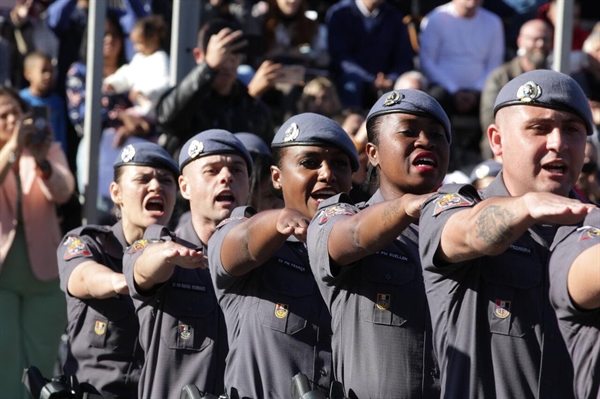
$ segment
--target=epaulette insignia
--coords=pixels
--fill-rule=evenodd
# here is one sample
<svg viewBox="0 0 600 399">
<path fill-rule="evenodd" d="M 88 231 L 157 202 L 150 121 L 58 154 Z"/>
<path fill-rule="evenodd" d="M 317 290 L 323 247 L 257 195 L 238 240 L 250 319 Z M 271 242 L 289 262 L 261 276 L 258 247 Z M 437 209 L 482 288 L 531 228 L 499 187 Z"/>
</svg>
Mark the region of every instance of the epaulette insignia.
<svg viewBox="0 0 600 399">
<path fill-rule="evenodd" d="M 345 207 L 338 205 L 336 205 L 321 211 L 318 217 L 318 224 L 321 225 L 325 223 L 330 219 L 336 216 L 341 215 L 353 215 L 355 214 Z"/>
<path fill-rule="evenodd" d="M 247 217 L 243 216 L 235 216 L 237 217 L 233 217 L 227 218 L 222 221 L 217 225 L 217 229 L 235 220 L 244 220 L 248 219 Z"/>
<path fill-rule="evenodd" d="M 577 230 L 581 232 L 579 239 L 579 241 L 586 241 L 592 239 L 596 239 L 596 240 L 600 239 L 600 229 L 599 229 L 595 227 L 588 226 L 584 226 L 582 227 Z"/>
<path fill-rule="evenodd" d="M 436 203 L 433 214 L 434 216 L 444 211 L 452 208 L 472 206 L 475 201 L 468 199 L 457 193 L 451 193 L 439 197 Z"/>
<path fill-rule="evenodd" d="M 69 237 L 62 245 L 68 245 L 63 257 L 64 260 L 69 260 L 78 257 L 92 257 L 92 254 L 87 245 L 87 244 L 77 237 Z"/>
</svg>

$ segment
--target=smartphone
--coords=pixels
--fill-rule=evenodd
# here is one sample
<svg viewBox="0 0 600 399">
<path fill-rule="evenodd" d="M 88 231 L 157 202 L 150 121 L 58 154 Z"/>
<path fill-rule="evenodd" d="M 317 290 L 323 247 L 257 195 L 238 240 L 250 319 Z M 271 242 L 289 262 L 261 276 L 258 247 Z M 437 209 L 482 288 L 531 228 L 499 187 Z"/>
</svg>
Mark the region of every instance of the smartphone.
<svg viewBox="0 0 600 399">
<path fill-rule="evenodd" d="M 284 83 L 294 85 L 302 85 L 305 80 L 305 74 L 306 70 L 304 66 L 298 65 L 284 65 L 278 72 L 279 76 L 276 80 L 276 83 Z"/>
<path fill-rule="evenodd" d="M 50 122 L 50 111 L 49 107 L 45 106 L 32 106 L 32 113 L 33 125 L 36 131 L 32 136 L 32 143 L 43 143 L 47 135 Z"/>
</svg>

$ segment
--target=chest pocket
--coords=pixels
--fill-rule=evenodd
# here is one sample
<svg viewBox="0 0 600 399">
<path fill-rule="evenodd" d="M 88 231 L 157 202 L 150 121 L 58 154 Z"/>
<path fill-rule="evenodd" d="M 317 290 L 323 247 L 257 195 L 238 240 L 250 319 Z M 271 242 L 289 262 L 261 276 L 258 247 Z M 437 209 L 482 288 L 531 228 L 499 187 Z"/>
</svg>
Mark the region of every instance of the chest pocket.
<svg viewBox="0 0 600 399">
<path fill-rule="evenodd" d="M 402 254 L 384 251 L 369 257 L 360 264 L 362 282 L 359 289 L 360 312 L 362 317 L 366 322 L 383 325 L 396 326 L 401 326 L 409 320 L 411 311 L 413 297 L 415 293 L 417 278 L 417 268 L 409 258 Z"/>
<path fill-rule="evenodd" d="M 510 249 L 500 256 L 488 258 L 480 265 L 486 293 L 484 297 L 488 306 L 488 319 L 492 333 L 517 337 L 523 337 L 532 330 L 537 324 L 541 324 L 543 311 L 543 292 L 542 288 L 543 265 L 533 252 L 518 252 Z"/>
<path fill-rule="evenodd" d="M 137 319 L 133 313 L 133 306 L 129 296 L 121 296 L 99 300 L 90 300 L 88 306 L 85 322 L 87 331 L 87 335 L 90 346 L 97 348 L 110 348 L 114 351 L 118 351 L 122 349 L 127 352 L 131 352 L 131 348 L 129 344 L 133 345 L 137 336 L 139 328 Z M 130 348 L 123 348 L 126 346 Z"/>
<path fill-rule="evenodd" d="M 314 277 L 308 272 L 303 273 L 292 270 L 285 266 L 270 263 L 264 265 L 263 280 L 265 291 L 262 295 L 257 311 L 259 319 L 263 327 L 291 335 L 295 334 L 306 328 L 309 319 L 313 310 L 313 293 L 315 289 Z"/>
<path fill-rule="evenodd" d="M 218 323 L 215 311 L 216 307 L 216 299 L 212 291 L 208 277 L 198 275 L 204 271 L 191 270 L 184 275 L 180 273 L 167 283 L 172 285 L 166 288 L 164 296 L 162 328 L 161 337 L 164 343 L 171 349 L 182 349 L 194 351 L 201 351 L 210 345 L 216 337 L 214 331 L 217 327 Z"/>
</svg>

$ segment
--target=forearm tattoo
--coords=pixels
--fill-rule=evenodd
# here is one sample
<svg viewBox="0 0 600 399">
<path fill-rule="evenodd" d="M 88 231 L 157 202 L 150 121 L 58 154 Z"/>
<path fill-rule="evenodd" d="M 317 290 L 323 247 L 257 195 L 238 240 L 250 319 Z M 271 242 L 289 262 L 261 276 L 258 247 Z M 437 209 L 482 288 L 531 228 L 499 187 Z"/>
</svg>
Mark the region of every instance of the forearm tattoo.
<svg viewBox="0 0 600 399">
<path fill-rule="evenodd" d="M 499 245 L 503 244 L 512 237 L 514 229 L 513 230 L 512 221 L 514 220 L 514 216 L 508 209 L 498 206 L 493 205 L 486 208 L 480 213 L 476 221 L 476 236 L 488 244 L 493 245 Z"/>
</svg>

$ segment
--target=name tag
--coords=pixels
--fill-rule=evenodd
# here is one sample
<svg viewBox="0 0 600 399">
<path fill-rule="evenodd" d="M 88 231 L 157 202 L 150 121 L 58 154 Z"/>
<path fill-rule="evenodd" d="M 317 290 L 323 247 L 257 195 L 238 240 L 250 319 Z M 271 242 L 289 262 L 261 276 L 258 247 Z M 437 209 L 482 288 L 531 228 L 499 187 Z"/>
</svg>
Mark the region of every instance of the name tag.
<svg viewBox="0 0 600 399">
<path fill-rule="evenodd" d="M 383 256 L 391 257 L 392 258 L 403 261 L 404 262 L 408 262 L 408 257 L 404 255 L 386 251 L 381 250 L 381 251 L 376 252 L 376 254 Z"/>
<path fill-rule="evenodd" d="M 172 287 L 178 289 L 182 289 L 196 291 L 203 292 L 207 291 L 205 286 L 189 284 L 188 283 L 172 282 Z"/>
<path fill-rule="evenodd" d="M 277 262 L 285 266 L 293 269 L 300 272 L 305 273 L 306 271 L 306 267 L 297 264 L 288 260 L 283 259 L 281 258 L 277 258 Z"/>
</svg>

